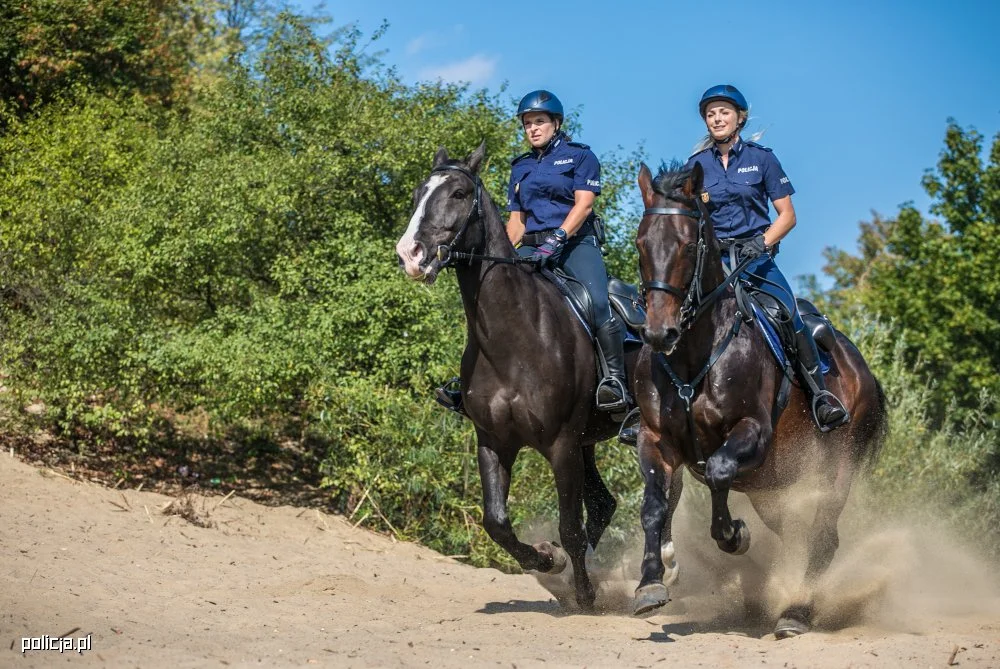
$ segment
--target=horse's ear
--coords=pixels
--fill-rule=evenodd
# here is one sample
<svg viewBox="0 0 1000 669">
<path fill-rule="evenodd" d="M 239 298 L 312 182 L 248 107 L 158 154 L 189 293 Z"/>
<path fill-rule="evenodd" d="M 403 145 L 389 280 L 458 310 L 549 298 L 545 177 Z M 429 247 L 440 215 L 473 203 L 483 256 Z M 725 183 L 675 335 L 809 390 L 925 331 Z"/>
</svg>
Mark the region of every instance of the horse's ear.
<svg viewBox="0 0 1000 669">
<path fill-rule="evenodd" d="M 486 143 L 485 138 L 478 147 L 466 158 L 466 163 L 472 173 L 477 173 L 486 154 Z"/>
<path fill-rule="evenodd" d="M 642 161 L 638 177 L 638 183 L 642 196 L 643 201 L 646 208 L 651 208 L 653 205 L 654 193 L 652 183 L 652 174 L 646 164 Z"/>
<path fill-rule="evenodd" d="M 448 160 L 448 156 L 447 151 L 444 146 L 441 146 L 435 154 L 433 163 L 433 167 L 437 167 L 441 165 Z"/>
<path fill-rule="evenodd" d="M 696 162 L 684 187 L 684 191 L 686 195 L 693 198 L 700 195 L 702 190 L 704 179 L 704 171 L 702 165 Z"/>
</svg>

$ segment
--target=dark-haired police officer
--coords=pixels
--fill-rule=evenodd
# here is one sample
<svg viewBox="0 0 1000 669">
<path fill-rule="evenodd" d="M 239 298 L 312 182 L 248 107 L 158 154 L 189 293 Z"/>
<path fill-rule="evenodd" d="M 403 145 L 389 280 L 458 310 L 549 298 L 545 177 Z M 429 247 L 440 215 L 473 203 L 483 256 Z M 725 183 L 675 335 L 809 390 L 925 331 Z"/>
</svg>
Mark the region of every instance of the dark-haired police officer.
<svg viewBox="0 0 1000 669">
<path fill-rule="evenodd" d="M 561 128 L 564 117 L 563 107 L 556 95 L 544 90 L 538 90 L 524 95 L 516 111 L 532 150 L 513 158 L 508 193 L 509 218 L 506 229 L 509 239 L 518 249 L 518 254 L 550 268 L 560 268 L 584 285 L 591 297 L 596 326 L 596 336 L 604 353 L 609 374 L 599 382 L 596 394 L 597 407 L 602 411 L 623 412 L 632 403 L 626 387 L 622 328 L 610 309 L 607 272 L 596 236 L 594 202 L 600 191 L 600 163 L 587 144 L 575 143 Z M 438 391 L 438 401 L 451 408 L 458 407 L 461 396 L 455 380 Z"/>
<path fill-rule="evenodd" d="M 758 288 L 782 302 L 791 315 L 799 361 L 818 391 L 814 396 L 815 415 L 820 429 L 826 432 L 848 421 L 849 415 L 840 401 L 826 390 L 815 343 L 810 331 L 802 322 L 790 286 L 773 259 L 777 244 L 794 227 L 796 220 L 791 196 L 795 191 L 777 159 L 770 149 L 751 141 L 741 140 L 740 133 L 748 119 L 749 107 L 743 94 L 732 85 L 717 85 L 706 90 L 699 103 L 699 112 L 709 131 L 700 149 L 688 161 L 684 169 L 692 169 L 697 162 L 704 169 L 704 189 L 708 195 L 707 207 L 716 233 L 724 250 L 735 246 L 735 260 L 754 258 L 742 275 Z M 773 204 L 778 216 L 772 224 L 769 215 L 768 200 Z M 724 263 L 730 265 L 730 256 L 724 252 Z"/>
</svg>

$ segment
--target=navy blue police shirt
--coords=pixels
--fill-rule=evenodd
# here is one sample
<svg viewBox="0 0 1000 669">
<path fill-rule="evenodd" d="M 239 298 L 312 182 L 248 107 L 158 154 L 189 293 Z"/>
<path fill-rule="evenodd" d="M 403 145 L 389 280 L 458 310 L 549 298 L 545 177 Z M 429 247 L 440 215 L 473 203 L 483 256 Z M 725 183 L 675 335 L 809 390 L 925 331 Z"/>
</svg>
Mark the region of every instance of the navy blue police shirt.
<svg viewBox="0 0 1000 669">
<path fill-rule="evenodd" d="M 532 150 L 513 159 L 510 183 L 508 189 L 508 210 L 524 212 L 525 232 L 534 233 L 559 227 L 575 204 L 575 191 L 584 190 L 600 194 L 600 165 L 596 156 L 587 145 L 570 141 L 565 134 L 559 133 L 541 155 Z"/>
<path fill-rule="evenodd" d="M 764 232 L 771 223 L 769 215 L 769 202 L 795 193 L 779 162 L 770 149 L 751 142 L 744 142 L 739 139 L 730 149 L 727 169 L 723 167 L 719 150 L 714 146 L 692 155 L 684 169 L 692 169 L 695 163 L 700 163 L 704 171 L 704 188 L 709 194 L 708 208 L 716 234 L 720 239 L 753 237 Z"/>
</svg>

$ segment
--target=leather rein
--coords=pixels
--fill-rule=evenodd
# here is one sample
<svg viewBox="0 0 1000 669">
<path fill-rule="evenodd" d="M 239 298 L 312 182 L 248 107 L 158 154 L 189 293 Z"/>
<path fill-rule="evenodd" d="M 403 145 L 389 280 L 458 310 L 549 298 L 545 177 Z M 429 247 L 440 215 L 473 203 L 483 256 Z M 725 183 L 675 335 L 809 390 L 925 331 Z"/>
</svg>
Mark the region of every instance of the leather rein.
<svg viewBox="0 0 1000 669">
<path fill-rule="evenodd" d="M 709 214 L 703 202 L 697 200 L 698 212 L 688 209 L 668 207 L 645 208 L 644 216 L 657 215 L 673 216 L 678 214 L 698 221 L 698 242 L 695 268 L 691 280 L 686 289 L 677 287 L 663 281 L 651 280 L 642 282 L 643 295 L 650 290 L 661 290 L 684 300 L 680 313 L 679 329 L 683 331 L 691 328 L 699 316 L 737 282 L 742 272 L 754 259 L 748 258 L 739 263 L 722 283 L 705 296 L 701 287 L 708 247 L 706 239 L 706 223 L 709 219 Z M 692 410 L 692 404 L 696 389 L 738 333 L 742 320 L 742 313 L 737 310 L 733 324 L 722 341 L 712 352 L 707 362 L 692 380 L 685 383 L 670 366 L 664 353 L 660 352 L 656 355 L 658 361 L 667 372 L 685 405 L 687 422 L 696 461 L 694 468 L 702 474 L 705 470 L 705 457 L 698 438 Z"/>
<path fill-rule="evenodd" d="M 668 207 L 653 207 L 644 210 L 644 216 L 657 215 L 678 215 L 695 219 L 698 223 L 698 238 L 697 253 L 694 273 L 686 289 L 677 287 L 663 281 L 651 280 L 642 282 L 641 286 L 644 294 L 650 290 L 662 290 L 683 300 L 680 315 L 679 329 L 683 330 L 690 329 L 699 316 L 718 299 L 723 293 L 737 282 L 742 272 L 754 259 L 748 258 L 739 263 L 730 273 L 728 277 L 706 296 L 702 291 L 702 279 L 708 247 L 705 237 L 706 223 L 710 218 L 704 203 L 697 200 L 698 211 L 688 209 Z"/>
</svg>

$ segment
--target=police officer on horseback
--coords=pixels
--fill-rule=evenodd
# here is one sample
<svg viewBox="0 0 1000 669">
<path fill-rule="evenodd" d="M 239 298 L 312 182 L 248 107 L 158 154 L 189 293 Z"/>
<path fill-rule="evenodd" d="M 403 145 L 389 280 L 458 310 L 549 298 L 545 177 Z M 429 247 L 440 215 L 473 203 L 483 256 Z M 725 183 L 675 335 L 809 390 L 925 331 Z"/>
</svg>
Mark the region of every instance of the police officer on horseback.
<svg viewBox="0 0 1000 669">
<path fill-rule="evenodd" d="M 625 411 L 633 404 L 627 389 L 623 346 L 624 336 L 621 325 L 611 311 L 608 290 L 608 277 L 597 235 L 601 233 L 599 219 L 593 211 L 593 204 L 600 191 L 600 163 L 588 145 L 572 141 L 562 129 L 564 114 L 562 103 L 550 91 L 538 90 L 524 95 L 516 112 L 532 150 L 513 158 L 508 193 L 509 218 L 506 228 L 509 239 L 517 248 L 518 255 L 534 261 L 540 268 L 559 269 L 585 286 L 590 297 L 596 336 L 604 357 L 607 375 L 599 381 L 596 393 L 597 409 L 618 414 Z M 455 381 L 438 391 L 438 402 L 455 409 L 461 397 Z"/>
<path fill-rule="evenodd" d="M 777 299 L 788 312 L 793 325 L 795 346 L 806 384 L 812 393 L 815 418 L 821 430 L 828 431 L 848 421 L 848 413 L 839 399 L 826 390 L 816 345 L 811 332 L 803 323 L 789 284 L 774 262 L 779 243 L 797 223 L 791 196 L 795 191 L 771 149 L 741 138 L 740 134 L 748 119 L 749 105 L 741 92 L 732 85 L 717 85 L 706 90 L 699 103 L 699 112 L 709 132 L 684 167 L 689 170 L 698 162 L 704 170 L 704 200 L 722 249 L 724 262 L 728 269 L 747 259 L 752 260 L 741 277 L 759 290 Z M 772 224 L 769 215 L 769 199 L 778 215 Z"/>
</svg>

